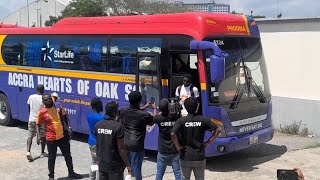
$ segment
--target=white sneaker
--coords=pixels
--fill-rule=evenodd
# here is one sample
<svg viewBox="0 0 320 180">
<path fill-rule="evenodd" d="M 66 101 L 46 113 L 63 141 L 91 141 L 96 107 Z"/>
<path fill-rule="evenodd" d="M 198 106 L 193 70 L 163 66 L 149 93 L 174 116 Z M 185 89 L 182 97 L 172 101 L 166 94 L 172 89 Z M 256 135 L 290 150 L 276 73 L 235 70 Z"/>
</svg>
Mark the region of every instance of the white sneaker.
<svg viewBox="0 0 320 180">
<path fill-rule="evenodd" d="M 33 158 L 30 152 L 27 152 L 27 156 L 26 154 L 28 160 L 31 161 L 33 161 Z"/>
</svg>

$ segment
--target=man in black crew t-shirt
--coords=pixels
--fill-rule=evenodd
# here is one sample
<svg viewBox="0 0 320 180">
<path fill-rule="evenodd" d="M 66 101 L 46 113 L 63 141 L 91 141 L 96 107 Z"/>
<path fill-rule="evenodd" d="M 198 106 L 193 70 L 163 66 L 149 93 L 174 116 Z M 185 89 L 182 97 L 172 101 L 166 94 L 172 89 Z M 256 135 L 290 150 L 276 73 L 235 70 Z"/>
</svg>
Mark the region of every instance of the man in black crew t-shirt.
<svg viewBox="0 0 320 180">
<path fill-rule="evenodd" d="M 193 171 L 196 180 L 204 180 L 204 172 L 206 164 L 205 155 L 205 148 L 217 138 L 220 134 L 220 130 L 211 120 L 200 115 L 195 116 L 197 108 L 197 101 L 192 97 L 186 99 L 184 104 L 187 111 L 188 115 L 177 120 L 177 121 L 172 129 L 171 135 L 174 143 L 177 149 L 180 153 L 180 162 L 182 173 L 182 179 L 190 180 L 191 172 Z M 211 138 L 207 142 L 203 142 L 205 133 L 209 129 L 212 133 Z M 178 139 L 178 134 L 180 135 Z"/>
<path fill-rule="evenodd" d="M 115 120 L 117 116 L 118 112 L 118 103 L 114 102 L 109 102 L 106 106 L 106 114 L 110 118 L 98 122 L 95 127 L 96 145 L 96 149 L 100 174 L 100 180 L 109 180 L 124 179 L 124 175 L 123 173 L 126 166 L 129 174 L 131 172 L 131 167 L 128 160 L 128 153 L 125 147 L 124 142 L 124 128 L 121 123 L 120 123 Z"/>
<path fill-rule="evenodd" d="M 173 126 L 178 118 L 178 114 L 174 115 L 169 115 L 169 101 L 166 99 L 162 99 L 159 103 L 159 109 L 161 112 L 161 114 L 154 117 L 154 122 L 158 125 L 159 129 L 158 146 L 157 165 L 157 169 L 156 180 L 162 180 L 166 169 L 167 165 L 171 165 L 174 173 L 175 177 L 176 180 L 180 180 L 181 178 L 180 166 L 179 161 L 179 154 L 176 148 L 175 147 L 171 137 L 171 131 Z"/>
<path fill-rule="evenodd" d="M 125 145 L 129 153 L 129 159 L 132 169 L 132 173 L 136 180 L 141 180 L 142 178 L 141 168 L 144 157 L 144 143 L 146 132 L 146 125 L 153 125 L 153 116 L 149 113 L 141 110 L 140 106 L 142 99 L 142 94 L 138 91 L 134 91 L 129 94 L 129 98 L 130 106 L 125 108 L 121 109 L 119 118 L 124 127 Z M 156 115 L 156 109 L 155 104 L 152 104 L 151 107 L 154 111 L 153 114 Z"/>
</svg>

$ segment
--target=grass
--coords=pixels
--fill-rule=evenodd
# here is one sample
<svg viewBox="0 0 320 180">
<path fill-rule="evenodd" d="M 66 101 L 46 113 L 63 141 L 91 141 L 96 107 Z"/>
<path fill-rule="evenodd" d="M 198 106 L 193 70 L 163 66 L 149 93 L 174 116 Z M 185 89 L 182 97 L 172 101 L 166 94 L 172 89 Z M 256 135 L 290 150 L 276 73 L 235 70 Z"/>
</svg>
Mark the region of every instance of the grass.
<svg viewBox="0 0 320 180">
<path fill-rule="evenodd" d="M 305 149 L 311 149 L 320 147 L 320 143 L 316 143 L 316 144 L 309 145 L 304 148 Z"/>
</svg>

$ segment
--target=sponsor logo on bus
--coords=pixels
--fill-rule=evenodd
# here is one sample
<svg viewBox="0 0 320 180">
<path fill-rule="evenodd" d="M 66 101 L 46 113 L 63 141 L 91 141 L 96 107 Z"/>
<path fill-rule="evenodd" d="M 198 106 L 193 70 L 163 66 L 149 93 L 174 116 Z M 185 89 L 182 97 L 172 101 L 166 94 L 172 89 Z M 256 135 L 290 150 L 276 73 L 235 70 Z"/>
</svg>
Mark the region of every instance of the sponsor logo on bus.
<svg viewBox="0 0 320 180">
<path fill-rule="evenodd" d="M 51 61 L 58 63 L 73 64 L 74 54 L 73 52 L 69 50 L 67 51 L 60 51 L 56 50 L 52 47 L 50 46 L 50 42 L 48 39 L 46 47 L 40 49 L 45 53 L 43 60 L 44 61 L 48 60 Z M 56 58 L 53 61 L 52 57 Z"/>
<path fill-rule="evenodd" d="M 229 31 L 238 32 L 246 32 L 247 31 L 245 27 L 246 26 L 227 26 L 227 30 Z"/>
</svg>

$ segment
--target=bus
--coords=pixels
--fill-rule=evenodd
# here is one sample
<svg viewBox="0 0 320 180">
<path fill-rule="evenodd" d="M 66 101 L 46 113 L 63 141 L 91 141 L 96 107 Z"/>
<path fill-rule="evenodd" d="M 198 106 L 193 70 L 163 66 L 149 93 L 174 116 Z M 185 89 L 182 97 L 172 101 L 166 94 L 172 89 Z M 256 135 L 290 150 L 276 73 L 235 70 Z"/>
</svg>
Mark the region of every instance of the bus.
<svg viewBox="0 0 320 180">
<path fill-rule="evenodd" d="M 136 89 L 141 91 L 143 98 L 142 103 L 153 102 L 158 103 L 161 98 L 169 98 L 174 97 L 176 88 L 180 85 L 185 74 L 192 74 L 192 84 L 199 89 L 201 102 L 199 113 L 209 118 L 221 128 L 222 132 L 218 139 L 206 149 L 206 157 L 221 155 L 247 148 L 271 140 L 274 132 L 271 119 L 271 97 L 266 66 L 257 23 L 250 17 L 220 13 L 179 13 L 175 14 L 143 15 L 108 17 L 80 17 L 66 18 L 59 21 L 51 27 L 33 28 L 16 27 L 8 28 L 0 28 L 0 125 L 9 125 L 15 120 L 28 121 L 28 109 L 26 103 L 29 95 L 35 93 L 37 84 L 43 84 L 45 88 L 45 93 L 57 92 L 68 114 L 74 131 L 81 133 L 88 133 L 89 129 L 86 119 L 87 112 L 91 111 L 90 102 L 92 98 L 98 97 L 102 99 L 104 104 L 110 101 L 118 101 L 121 107 L 128 105 L 128 94 Z M 145 149 L 152 150 L 157 150 L 158 126 L 147 126 L 147 133 L 145 141 Z M 206 139 L 210 136 L 209 132 L 205 135 Z"/>
</svg>

